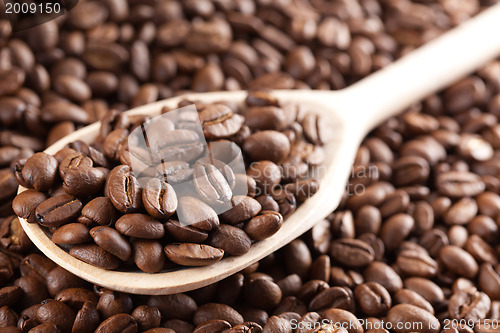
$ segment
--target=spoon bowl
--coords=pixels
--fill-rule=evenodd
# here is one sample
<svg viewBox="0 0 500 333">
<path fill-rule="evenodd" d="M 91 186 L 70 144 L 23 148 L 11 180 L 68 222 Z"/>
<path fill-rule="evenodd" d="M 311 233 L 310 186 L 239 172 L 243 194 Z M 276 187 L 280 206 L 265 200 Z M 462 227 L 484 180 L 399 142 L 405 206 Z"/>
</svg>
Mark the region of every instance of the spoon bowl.
<svg viewBox="0 0 500 333">
<path fill-rule="evenodd" d="M 184 268 L 152 274 L 136 271 L 130 272 L 105 270 L 88 264 L 73 257 L 54 243 L 50 239 L 38 224 L 31 224 L 20 217 L 21 225 L 35 245 L 47 256 L 59 265 L 76 275 L 91 282 L 111 289 L 130 293 L 155 295 L 179 293 L 206 286 L 238 272 L 287 244 L 308 230 L 317 222 L 323 219 L 338 206 L 358 147 L 365 135 L 374 127 L 389 117 L 400 112 L 410 105 L 452 83 L 500 54 L 500 36 L 490 33 L 500 30 L 500 5 L 495 5 L 474 18 L 374 74 L 345 89 L 339 91 L 275 90 L 270 93 L 280 101 L 303 104 L 330 120 L 333 139 L 323 147 L 327 156 L 320 167 L 321 173 L 319 191 L 297 208 L 295 212 L 285 220 L 280 230 L 271 237 L 253 244 L 249 252 L 241 256 L 224 258 L 213 265 L 202 267 Z M 191 94 L 177 97 L 139 107 L 126 112 L 133 114 L 158 115 L 164 106 L 176 108 L 179 101 L 186 98 L 207 103 L 221 101 L 243 104 L 246 91 Z M 81 129 L 55 143 L 45 151 L 50 154 L 54 154 L 71 142 L 78 140 L 90 143 L 97 138 L 100 126 L 99 122 Z M 19 193 L 27 190 L 20 186 Z"/>
</svg>

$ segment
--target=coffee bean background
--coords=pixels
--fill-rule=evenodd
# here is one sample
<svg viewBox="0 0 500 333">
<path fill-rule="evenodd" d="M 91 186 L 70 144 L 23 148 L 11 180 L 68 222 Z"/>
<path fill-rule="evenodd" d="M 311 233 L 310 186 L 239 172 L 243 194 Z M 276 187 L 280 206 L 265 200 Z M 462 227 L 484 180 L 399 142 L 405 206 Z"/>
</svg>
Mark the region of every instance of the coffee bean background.
<svg viewBox="0 0 500 333">
<path fill-rule="evenodd" d="M 166 296 L 142 296 L 119 293 L 93 286 L 67 272 L 39 253 L 23 232 L 10 207 L 27 158 L 63 136 L 104 116 L 111 120 L 118 111 L 190 90 L 200 91 L 248 88 L 291 88 L 340 89 L 387 64 L 497 1 L 454 0 L 426 1 L 264 1 L 145 1 L 125 0 L 82 1 L 67 17 L 12 36 L 7 20 L 0 20 L 0 181 L 0 238 L 0 325 L 3 332 L 115 332 L 292 332 L 291 321 L 313 324 L 323 319 L 355 323 L 357 318 L 367 318 L 369 322 L 421 322 L 431 332 L 491 332 L 483 326 L 450 328 L 438 327 L 451 318 L 487 322 L 500 319 L 499 235 L 500 191 L 498 151 L 500 147 L 500 62 L 494 61 L 467 78 L 413 106 L 404 115 L 390 119 L 371 133 L 357 153 L 353 174 L 340 207 L 303 236 L 254 265 L 218 283 L 188 293 Z M 141 247 L 155 254 L 153 242 L 134 243 L 132 252 Z M 278 203 L 265 196 L 258 201 L 270 209 Z M 83 211 L 82 220 L 99 221 L 90 211 Z M 358 324 L 349 333 L 370 331 Z M 364 258 L 359 262 L 348 262 L 346 255 Z M 354 191 L 360 184 L 366 187 L 363 194 Z M 106 202 L 95 200 L 105 213 Z M 37 197 L 34 205 L 46 200 L 44 196 Z M 139 258 L 146 267 L 148 258 Z M 88 152 L 98 159 L 99 152 Z M 337 255 L 338 247 L 347 249 Z"/>
</svg>

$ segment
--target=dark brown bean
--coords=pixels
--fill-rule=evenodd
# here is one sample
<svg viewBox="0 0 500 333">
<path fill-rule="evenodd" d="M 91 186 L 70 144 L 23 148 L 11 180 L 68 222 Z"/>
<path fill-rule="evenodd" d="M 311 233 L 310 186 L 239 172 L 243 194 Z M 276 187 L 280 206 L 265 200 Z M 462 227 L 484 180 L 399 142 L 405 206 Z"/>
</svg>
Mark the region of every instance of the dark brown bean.
<svg viewBox="0 0 500 333">
<path fill-rule="evenodd" d="M 223 250 L 206 245 L 201 244 L 184 243 L 180 244 L 170 244 L 165 247 L 165 254 L 170 260 L 180 265 L 187 266 L 204 266 L 212 264 L 222 259 L 224 252 Z"/>
</svg>

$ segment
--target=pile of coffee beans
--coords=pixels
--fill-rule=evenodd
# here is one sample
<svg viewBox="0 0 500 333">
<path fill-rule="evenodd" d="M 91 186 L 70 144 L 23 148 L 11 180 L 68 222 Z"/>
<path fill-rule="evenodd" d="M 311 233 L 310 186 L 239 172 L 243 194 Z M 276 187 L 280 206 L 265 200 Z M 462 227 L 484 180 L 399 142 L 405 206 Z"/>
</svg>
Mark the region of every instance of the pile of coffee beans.
<svg viewBox="0 0 500 333">
<path fill-rule="evenodd" d="M 148 122 L 148 140 L 150 145 L 148 149 L 132 146 L 134 139 L 130 132 L 142 126 L 149 117 L 139 115 L 129 116 L 125 113 L 111 113 L 103 119 L 98 140 L 90 145 L 78 140 L 58 152 L 53 156 L 41 151 L 24 160 L 17 160 L 15 176 L 20 184 L 31 189 L 18 195 L 13 201 L 13 209 L 17 215 L 32 223 L 38 223 L 52 233 L 52 241 L 59 245 L 70 246 L 69 253 L 78 259 L 105 269 L 113 269 L 133 263 L 144 272 L 153 273 L 162 271 L 165 262 L 186 266 L 206 266 L 221 260 L 224 255 L 242 255 L 249 251 L 252 242 L 270 237 L 280 229 L 284 218 L 293 213 L 298 205 L 316 192 L 319 186 L 318 180 L 307 178 L 310 170 L 324 161 L 324 152 L 321 146 L 326 143 L 331 132 L 327 120 L 303 106 L 289 103 L 281 105 L 267 92 L 252 92 L 246 97 L 244 109 L 223 102 L 207 104 L 197 103 L 194 117 L 199 117 L 203 134 L 208 141 L 207 146 L 195 145 L 199 138 L 191 123 L 183 121 L 175 124 L 168 118 L 160 116 Z M 233 150 L 239 156 L 243 154 L 248 165 L 246 173 L 238 174 L 231 165 L 236 157 L 227 153 Z M 155 156 L 156 147 L 162 147 L 155 159 L 162 159 L 157 165 L 148 155 L 148 150 Z M 181 195 L 180 190 L 186 190 L 187 182 L 192 182 L 195 190 Z M 137 162 L 148 166 L 140 170 L 130 162 L 138 155 Z M 179 103 L 180 107 L 192 102 L 184 100 Z M 172 110 L 164 109 L 164 114 L 168 116 Z"/>
<path fill-rule="evenodd" d="M 28 157 L 84 125 L 95 122 L 110 110 L 123 110 L 183 93 L 188 90 L 195 91 L 278 88 L 340 89 L 385 66 L 401 56 L 492 4 L 495 0 L 455 0 L 437 1 L 401 0 L 343 0 L 334 2 L 322 0 L 188 0 L 81 0 L 69 14 L 29 30 L 12 33 L 3 2 L 0 0 L 0 177 L 0 216 L 12 215 L 11 202 L 16 192 L 16 184 L 11 170 L 14 159 Z"/>
<path fill-rule="evenodd" d="M 289 333 L 293 332 L 404 333 L 496 333 L 500 316 L 500 208 L 500 61 L 494 61 L 467 78 L 416 105 L 401 116 L 392 118 L 372 132 L 360 148 L 340 207 L 303 236 L 250 267 L 222 281 L 191 292 L 167 296 L 142 296 L 116 292 L 93 286 L 52 263 L 31 244 L 10 207 L 17 188 L 16 159 L 25 159 L 68 133 L 109 113 L 116 114 L 130 107 L 190 90 L 291 87 L 295 88 L 338 89 L 360 79 L 497 1 L 493 0 L 341 0 L 337 1 L 311 0 L 167 1 L 151 0 L 80 0 L 76 13 L 21 34 L 12 35 L 7 20 L 0 17 L 0 201 L 0 277 L 0 332 L 162 332 L 166 333 L 235 332 Z M 97 160 L 97 152 L 77 142 L 70 148 Z"/>
</svg>

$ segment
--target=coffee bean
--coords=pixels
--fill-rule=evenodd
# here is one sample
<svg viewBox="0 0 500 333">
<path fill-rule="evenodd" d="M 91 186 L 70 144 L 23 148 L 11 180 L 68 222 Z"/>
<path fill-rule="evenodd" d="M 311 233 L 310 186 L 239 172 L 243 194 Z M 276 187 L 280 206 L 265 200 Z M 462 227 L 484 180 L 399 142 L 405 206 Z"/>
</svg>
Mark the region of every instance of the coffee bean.
<svg viewBox="0 0 500 333">
<path fill-rule="evenodd" d="M 258 278 L 252 279 L 243 287 L 245 297 L 248 303 L 257 308 L 268 310 L 273 309 L 280 303 L 282 296 L 281 290 L 278 285 L 271 280 L 266 278 Z M 255 297 L 256 294 L 261 295 L 261 297 Z"/>
<path fill-rule="evenodd" d="M 58 228 L 52 235 L 52 241 L 57 244 L 76 244 L 85 243 L 91 240 L 88 227 L 83 224 L 79 223 L 69 223 Z"/>
<path fill-rule="evenodd" d="M 363 274 L 366 281 L 371 282 L 377 282 L 385 288 L 392 294 L 403 288 L 403 283 L 400 276 L 396 273 L 392 267 L 382 262 L 374 261 L 368 265 Z"/>
<path fill-rule="evenodd" d="M 75 320 L 72 328 L 72 332 L 86 332 L 95 330 L 99 325 L 100 320 L 99 319 L 99 314 L 96 309 L 92 302 L 88 301 L 83 304 L 83 305 L 79 311 L 77 312 Z"/>
<path fill-rule="evenodd" d="M 82 245 L 75 245 L 71 248 L 69 253 L 76 258 L 81 260 L 92 265 L 100 267 L 106 269 L 113 269 L 117 268 L 119 264 L 119 260 L 114 256 L 98 246 L 93 244 L 86 244 Z"/>
<path fill-rule="evenodd" d="M 467 172 L 453 171 L 439 174 L 436 180 L 436 185 L 438 190 L 440 194 L 454 198 L 458 198 L 466 196 L 473 196 L 478 194 L 484 191 L 485 185 L 477 175 Z"/>
<path fill-rule="evenodd" d="M 174 190 L 171 185 L 155 178 L 149 181 L 142 193 L 142 198 L 143 204 L 147 212 L 152 216 L 158 218 L 168 218 L 174 213 L 177 208 L 177 197 Z"/>
<path fill-rule="evenodd" d="M 312 257 L 310 252 L 306 244 L 302 240 L 298 239 L 291 242 L 283 249 L 285 256 L 285 264 L 286 268 L 289 273 L 294 273 L 305 279 L 309 273 L 312 263 Z"/>
<path fill-rule="evenodd" d="M 184 196 L 178 199 L 178 205 L 177 214 L 182 224 L 184 224 L 205 231 L 209 231 L 215 228 L 219 225 L 219 219 L 215 211 L 208 205 L 202 201 L 194 197 Z"/>
<path fill-rule="evenodd" d="M 93 166 L 93 160 L 81 153 L 75 151 L 73 152 L 68 151 L 64 153 L 65 157 L 61 161 L 59 167 L 59 172 L 60 176 L 64 179 L 66 172 L 71 169 L 84 168 L 89 168 Z"/>
<path fill-rule="evenodd" d="M 180 244 L 170 244 L 165 247 L 165 254 L 170 260 L 180 265 L 187 266 L 204 266 L 212 264 L 222 259 L 225 252 L 221 249 L 206 245 L 189 243 L 184 243 Z"/>
<path fill-rule="evenodd" d="M 204 136 L 208 139 L 218 139 L 230 137 L 238 132 L 243 124 L 244 118 L 240 115 L 235 113 L 228 107 L 222 104 L 213 104 L 208 106 L 200 112 L 199 117 L 202 124 Z M 202 91 L 212 91 L 210 89 Z"/>
<path fill-rule="evenodd" d="M 234 225 L 248 220 L 257 215 L 261 211 L 262 207 L 258 201 L 248 196 L 234 196 L 233 200 L 236 204 L 232 208 L 227 211 L 220 214 L 220 218 L 226 223 Z"/>
<path fill-rule="evenodd" d="M 460 291 L 452 295 L 448 304 L 448 310 L 450 318 L 458 320 L 462 319 L 476 321 L 484 319 L 489 311 L 491 302 L 490 298 L 485 293 L 475 290 L 466 290 Z"/>
<path fill-rule="evenodd" d="M 261 211 L 260 214 L 250 219 L 245 225 L 244 230 L 253 240 L 261 240 L 271 236 L 277 232 L 281 228 L 283 221 L 283 217 L 279 213 L 272 211 Z"/>
<path fill-rule="evenodd" d="M 173 220 L 169 220 L 164 224 L 165 230 L 177 240 L 181 242 L 196 243 L 200 243 L 204 241 L 208 238 L 208 233 L 188 225 L 184 225 L 177 221 Z"/>
<path fill-rule="evenodd" d="M 357 301 L 364 313 L 370 316 L 379 316 L 384 314 L 391 308 L 392 302 L 389 292 L 381 285 L 376 282 L 368 282 L 357 286 L 354 291 L 354 295 Z"/>
<path fill-rule="evenodd" d="M 243 317 L 234 309 L 224 304 L 214 303 L 209 303 L 199 307 L 194 314 L 193 321 L 196 326 L 200 324 L 208 321 L 217 319 L 224 320 L 228 322 L 232 325 L 238 325 L 243 323 L 244 321 Z"/>
<path fill-rule="evenodd" d="M 126 214 L 124 215 L 116 221 L 115 226 L 116 230 L 117 230 L 124 235 L 132 237 L 148 239 L 159 239 L 163 237 L 165 233 L 164 227 L 161 223 L 150 216 L 142 214 L 135 213 L 133 214 Z"/>
<path fill-rule="evenodd" d="M 55 300 L 48 300 L 43 302 L 41 306 L 37 311 L 36 316 L 37 320 L 41 323 L 50 323 L 54 324 L 63 331 L 70 331 L 74 321 L 75 317 L 75 313 L 65 304 Z"/>
<path fill-rule="evenodd" d="M 284 160 L 288 155 L 290 151 L 290 143 L 287 137 L 279 131 L 272 131 L 259 131 L 249 136 L 245 141 L 243 145 L 243 149 L 253 161 L 267 160 L 278 163 Z"/>
<path fill-rule="evenodd" d="M 158 272 L 162 270 L 165 262 L 165 255 L 161 243 L 156 241 L 150 240 L 136 240 L 132 242 L 133 250 L 133 259 L 138 268 L 147 273 L 154 273 Z"/>
<path fill-rule="evenodd" d="M 123 332 L 128 332 L 133 333 L 137 332 L 138 328 L 137 324 L 134 318 L 130 314 L 120 313 L 122 314 L 117 314 L 107 319 L 100 324 L 95 331 L 97 333 L 104 333 L 110 332 L 114 333 Z"/>
<path fill-rule="evenodd" d="M 344 265 L 355 267 L 362 267 L 367 265 L 374 260 L 374 254 L 373 250 L 370 245 L 362 241 L 358 240 L 345 238 L 346 239 L 339 239 L 333 242 L 332 243 L 330 249 L 330 256 L 333 257 L 337 261 Z"/>
<path fill-rule="evenodd" d="M 76 169 L 70 169 L 66 172 L 64 176 L 63 187 L 65 192 L 69 194 L 81 197 L 94 195 L 101 191 L 104 186 L 106 179 L 107 174 L 98 168 L 80 168 Z"/>
<path fill-rule="evenodd" d="M 82 208 L 82 202 L 72 196 L 67 194 L 63 194 L 48 199 L 39 204 L 35 210 L 36 218 L 37 222 L 44 226 L 51 227 L 58 227 L 67 223 L 74 219 L 79 215 Z"/>
<path fill-rule="evenodd" d="M 139 330 L 144 331 L 157 327 L 159 327 L 161 320 L 161 314 L 158 308 L 153 307 L 149 307 L 145 305 L 142 305 L 134 309 L 132 313 L 132 317 L 136 320 Z"/>
<path fill-rule="evenodd" d="M 194 333 L 202 333 L 217 332 L 221 332 L 231 328 L 231 324 L 228 322 L 224 320 L 218 319 L 214 319 L 205 322 L 197 326 L 193 332 Z"/>
<path fill-rule="evenodd" d="M 394 295 L 394 304 L 409 304 L 417 306 L 427 311 L 432 314 L 434 314 L 434 309 L 430 303 L 418 293 L 414 291 L 407 289 L 402 289 L 397 291 Z"/>
<path fill-rule="evenodd" d="M 464 250 L 456 246 L 452 245 L 448 245 L 441 248 L 439 252 L 439 257 L 447 269 L 461 276 L 468 278 L 474 278 L 478 271 L 478 265 L 474 258 L 470 254 Z"/>
<path fill-rule="evenodd" d="M 96 244 L 100 247 L 124 261 L 128 260 L 131 255 L 132 250 L 130 245 L 127 241 L 119 232 L 112 228 L 105 226 L 98 226 L 100 227 L 95 227 L 90 230 L 90 235 L 93 239 Z"/>
<path fill-rule="evenodd" d="M 156 296 L 151 296 L 147 302 L 147 305 L 151 307 L 156 307 L 161 311 L 162 317 L 168 319 L 175 318 L 177 319 L 191 321 L 195 312 L 198 308 L 195 301 L 187 295 L 183 294 L 172 294 L 174 295 Z"/>
<path fill-rule="evenodd" d="M 113 169 L 108 176 L 105 185 L 105 194 L 111 201 L 117 210 L 124 213 L 129 213 L 137 211 L 140 207 L 142 201 L 141 198 L 141 193 L 142 193 L 137 180 L 134 176 L 130 167 L 125 165 L 121 165 Z"/>
<path fill-rule="evenodd" d="M 322 312 L 322 317 L 327 320 L 331 322 L 338 322 L 344 325 L 349 323 L 350 324 L 349 328 L 346 332 L 353 333 L 359 333 L 363 332 L 363 328 L 354 314 L 350 312 L 343 309 L 334 308 L 330 308 Z"/>
<path fill-rule="evenodd" d="M 415 291 L 423 297 L 433 305 L 439 304 L 444 301 L 445 297 L 443 291 L 437 284 L 432 281 L 428 279 L 417 277 L 412 277 L 404 280 L 404 287 L 411 290 Z"/>
<path fill-rule="evenodd" d="M 425 253 L 413 250 L 402 250 L 398 255 L 397 259 L 396 264 L 400 271 L 402 273 L 409 276 L 417 276 L 431 278 L 437 274 L 438 268 L 438 263 Z"/>
<path fill-rule="evenodd" d="M 232 255 L 241 255 L 247 253 L 249 250 L 251 245 L 251 241 L 248 235 L 242 230 L 238 228 L 234 227 L 230 225 L 222 224 L 217 230 L 213 232 L 207 242 L 212 246 L 224 250 L 224 254 L 225 253 Z"/>
<path fill-rule="evenodd" d="M 213 205 L 222 205 L 229 202 L 232 196 L 232 192 L 231 187 L 221 171 L 212 163 L 206 163 L 195 163 L 193 176 L 194 184 L 199 196 L 206 202 Z"/>
<path fill-rule="evenodd" d="M 54 184 L 56 180 L 57 174 L 58 164 L 56 159 L 50 155 L 45 153 L 37 153 L 28 159 L 25 164 L 23 168 L 22 175 L 27 184 L 39 191 L 43 192 L 51 188 Z"/>
<path fill-rule="evenodd" d="M 439 332 L 440 326 L 438 319 L 428 312 L 423 309 L 413 305 L 407 304 L 400 304 L 391 308 L 387 315 L 387 320 L 395 327 L 398 322 L 411 322 L 416 324 L 419 323 L 419 328 L 406 329 L 402 328 L 395 328 L 396 332 L 408 332 L 412 331 L 421 332 L 428 332 L 430 333 Z"/>
<path fill-rule="evenodd" d="M 14 199 L 12 203 L 12 207 L 16 215 L 25 219 L 30 223 L 36 223 L 36 219 L 35 210 L 38 205 L 47 199 L 47 196 L 44 194 L 35 190 L 28 190 L 21 193 Z"/>
<path fill-rule="evenodd" d="M 319 292 L 309 303 L 308 308 L 312 311 L 317 311 L 325 309 L 331 307 L 348 310 L 352 310 L 354 306 L 354 298 L 353 294 L 351 290 L 343 287 L 332 287 Z"/>
<path fill-rule="evenodd" d="M 100 318 L 106 319 L 121 313 L 131 313 L 133 308 L 133 303 L 131 298 L 129 294 L 121 293 L 103 288 L 97 291 L 100 295 L 96 308 L 99 312 Z"/>
<path fill-rule="evenodd" d="M 78 222 L 82 223 L 88 226 L 101 225 L 109 225 L 113 224 L 116 216 L 117 212 L 112 203 L 107 197 L 97 197 L 89 202 L 82 208 L 81 215 L 78 219 Z"/>
<path fill-rule="evenodd" d="M 386 249 L 390 251 L 398 247 L 401 243 L 410 233 L 414 225 L 414 220 L 410 215 L 404 214 L 396 214 L 387 220 L 383 225 L 381 231 L 381 238 L 384 243 Z"/>
</svg>

